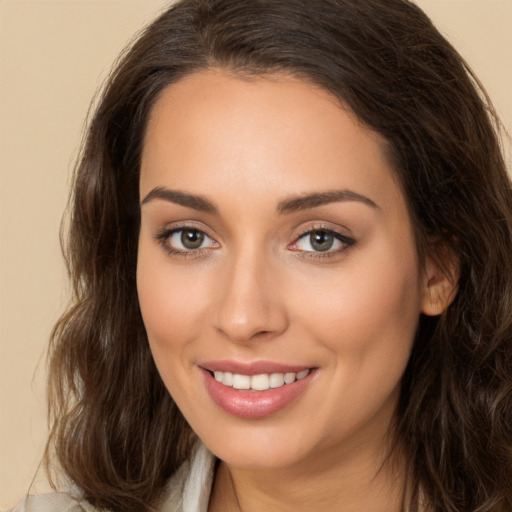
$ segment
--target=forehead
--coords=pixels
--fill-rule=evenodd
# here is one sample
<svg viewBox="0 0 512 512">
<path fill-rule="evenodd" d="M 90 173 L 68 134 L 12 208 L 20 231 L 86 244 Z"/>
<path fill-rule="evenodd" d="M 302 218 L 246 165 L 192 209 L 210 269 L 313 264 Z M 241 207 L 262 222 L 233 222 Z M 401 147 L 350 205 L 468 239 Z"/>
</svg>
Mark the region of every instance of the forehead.
<svg viewBox="0 0 512 512">
<path fill-rule="evenodd" d="M 205 193 L 242 182 L 245 191 L 271 190 L 285 194 L 301 194 L 316 189 L 363 188 L 366 195 L 379 194 L 385 189 L 401 197 L 394 172 L 386 156 L 386 142 L 381 136 L 363 125 L 339 100 L 324 90 L 305 81 L 285 75 L 275 75 L 245 79 L 217 70 L 207 70 L 192 74 L 165 89 L 155 103 L 150 116 L 145 138 L 141 170 L 141 197 L 156 185 L 174 188 L 192 187 L 195 192 Z"/>
</svg>

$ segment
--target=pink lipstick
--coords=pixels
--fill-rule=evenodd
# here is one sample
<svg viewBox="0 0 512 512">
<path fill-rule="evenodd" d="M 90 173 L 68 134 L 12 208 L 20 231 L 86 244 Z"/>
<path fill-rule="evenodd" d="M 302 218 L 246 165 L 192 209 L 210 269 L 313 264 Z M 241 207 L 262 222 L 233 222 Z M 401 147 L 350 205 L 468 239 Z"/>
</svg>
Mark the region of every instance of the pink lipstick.
<svg viewBox="0 0 512 512">
<path fill-rule="evenodd" d="M 236 416 L 251 419 L 256 419 L 271 415 L 283 409 L 298 397 L 309 385 L 317 373 L 317 369 L 304 366 L 285 365 L 266 361 L 257 361 L 248 363 L 226 360 L 205 362 L 199 365 L 207 389 L 213 401 L 225 411 Z"/>
</svg>

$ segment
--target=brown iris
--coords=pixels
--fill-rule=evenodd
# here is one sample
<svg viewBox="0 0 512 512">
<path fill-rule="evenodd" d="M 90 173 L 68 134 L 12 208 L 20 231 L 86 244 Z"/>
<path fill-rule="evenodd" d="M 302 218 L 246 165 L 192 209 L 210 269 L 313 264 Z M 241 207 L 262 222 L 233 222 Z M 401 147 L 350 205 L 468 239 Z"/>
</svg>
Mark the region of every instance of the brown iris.
<svg viewBox="0 0 512 512">
<path fill-rule="evenodd" d="M 332 248 L 334 241 L 334 236 L 330 233 L 326 231 L 314 231 L 309 235 L 310 239 L 310 243 L 314 250 L 321 252 L 324 252 Z"/>
<path fill-rule="evenodd" d="M 190 249 L 196 249 L 200 248 L 204 240 L 205 236 L 203 232 L 193 229 L 184 229 L 181 234 L 181 242 L 185 248 Z"/>
</svg>

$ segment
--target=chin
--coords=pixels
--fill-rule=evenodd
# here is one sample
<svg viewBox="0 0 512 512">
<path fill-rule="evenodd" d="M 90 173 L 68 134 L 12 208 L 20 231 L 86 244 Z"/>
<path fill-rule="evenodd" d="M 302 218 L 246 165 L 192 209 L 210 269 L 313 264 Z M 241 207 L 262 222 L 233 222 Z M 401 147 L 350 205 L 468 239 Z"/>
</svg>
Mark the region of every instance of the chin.
<svg viewBox="0 0 512 512">
<path fill-rule="evenodd" d="M 276 469 L 291 467 L 308 458 L 315 450 L 315 444 L 311 441 L 314 437 L 311 432 L 300 435 L 300 427 L 296 425 L 292 426 L 282 418 L 278 428 L 252 424 L 244 428 L 230 428 L 210 429 L 204 436 L 199 435 L 202 441 L 214 455 L 229 465 L 235 467 L 255 470 Z M 291 427 L 295 431 L 290 435 Z"/>
</svg>

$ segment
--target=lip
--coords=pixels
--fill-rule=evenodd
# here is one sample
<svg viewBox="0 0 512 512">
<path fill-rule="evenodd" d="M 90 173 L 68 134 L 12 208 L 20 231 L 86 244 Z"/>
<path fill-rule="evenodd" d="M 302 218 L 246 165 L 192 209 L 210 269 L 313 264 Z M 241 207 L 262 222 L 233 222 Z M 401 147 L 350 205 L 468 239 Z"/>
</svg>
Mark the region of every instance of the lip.
<svg viewBox="0 0 512 512">
<path fill-rule="evenodd" d="M 290 384 L 286 384 L 278 388 L 271 388 L 265 391 L 239 390 L 226 386 L 215 380 L 211 372 L 216 371 L 228 371 L 248 375 L 255 375 L 265 373 L 277 373 L 296 372 L 310 368 L 306 366 L 291 366 L 264 362 L 252 363 L 247 365 L 234 362 L 218 361 L 219 365 L 208 363 L 199 367 L 204 380 L 207 391 L 214 402 L 222 409 L 229 414 L 246 419 L 255 419 L 267 417 L 280 411 L 297 399 L 309 386 L 312 381 L 316 376 L 318 368 L 311 368 L 307 376 Z"/>
</svg>

